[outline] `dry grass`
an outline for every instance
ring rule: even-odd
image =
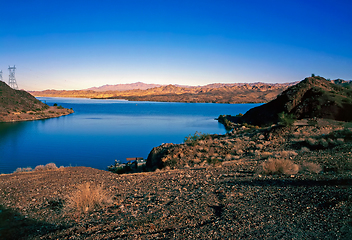
[[[259,170],[260,173],[271,175],[274,174],[284,174],[286,175],[297,174],[300,168],[299,165],[296,164],[289,160],[285,159],[276,159],[270,158],[262,164]]]
[[[28,167],[24,168],[17,168],[14,172],[14,173],[25,172],[31,172],[33,169],[31,167]]]
[[[77,189],[68,198],[66,209],[80,214],[80,213],[89,212],[96,209],[103,207],[112,203],[112,196],[105,191],[102,186],[98,185],[92,185],[89,183],[85,183],[77,186]]]

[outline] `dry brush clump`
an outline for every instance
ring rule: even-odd
[[[66,210],[69,212],[74,212],[79,214],[89,212],[93,210],[101,208],[108,205],[112,203],[112,196],[108,192],[103,189],[103,186],[99,185],[92,185],[89,183],[85,183],[77,186],[76,190],[72,192],[72,194],[67,197],[67,201]]]
[[[28,167],[24,168],[17,168],[14,172],[14,173],[27,172],[31,172],[33,169],[31,167]]]
[[[261,164],[261,165],[258,172],[261,173],[269,175],[280,174],[290,175],[299,173],[300,167],[300,166],[287,159],[279,159],[269,158],[268,160]]]
[[[39,165],[35,167],[34,171],[38,171],[51,170],[58,169],[58,168],[55,163],[49,163],[44,166],[45,165]]]

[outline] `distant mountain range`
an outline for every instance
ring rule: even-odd
[[[125,84],[105,85],[98,87],[94,87],[86,89],[83,90],[85,90],[100,91],[98,92],[109,91],[121,91],[132,90],[137,89],[144,90],[148,89],[163,86],[159,84],[148,84],[140,82],[136,82],[136,83]]]
[[[298,83],[298,81],[289,83],[278,83],[272,84],[259,82],[253,83],[216,83],[203,86],[164,85],[152,84],[147,84],[140,82],[129,84],[106,85],[99,87],[91,88],[83,90],[70,90],[72,91],[60,90],[30,91],[30,93],[38,97],[65,97],[88,98],[111,99],[125,99],[131,101],[147,101],[170,102],[201,102],[224,103],[263,103],[273,100],[279,94],[289,87]],[[342,85],[350,84],[352,82],[338,79],[331,81],[337,84]]]

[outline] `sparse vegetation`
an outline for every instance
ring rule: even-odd
[[[284,112],[280,112],[278,116],[279,116],[279,124],[285,126],[292,126],[294,124],[295,120],[295,119],[293,114],[289,114]]]
[[[45,165],[37,165],[33,170],[31,167],[21,168],[17,168],[15,171],[15,173],[22,172],[40,171],[51,170],[53,170],[58,169],[58,168],[55,163],[49,163]]]
[[[31,172],[33,169],[31,167],[28,167],[24,168],[17,168],[15,171],[15,173],[24,172]]]
[[[184,138],[184,142],[185,144],[189,144],[193,146],[199,141],[201,140],[205,140],[205,139],[209,138],[210,135],[208,134],[204,134],[199,132],[195,132],[192,136],[190,133],[190,135]]]
[[[279,174],[290,175],[299,173],[300,166],[287,159],[276,159],[270,158],[261,165],[260,168],[259,172],[264,174],[271,175]]]
[[[72,212],[72,211],[79,214],[89,212],[103,207],[112,203],[112,196],[106,191],[105,191],[101,185],[92,185],[89,183],[85,183],[77,186],[76,190],[72,192],[71,196],[68,196],[66,208],[67,211]]]
[[[34,171],[42,171],[49,170],[53,170],[58,168],[55,163],[49,163],[44,166],[45,165],[39,165],[35,167]]]

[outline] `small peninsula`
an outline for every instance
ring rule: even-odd
[[[27,92],[22,90],[16,90],[11,88],[4,82],[0,81],[0,122],[7,122],[26,121],[44,119],[57,117],[70,114],[74,112],[72,109],[67,109],[60,106],[49,106],[43,103]]]

